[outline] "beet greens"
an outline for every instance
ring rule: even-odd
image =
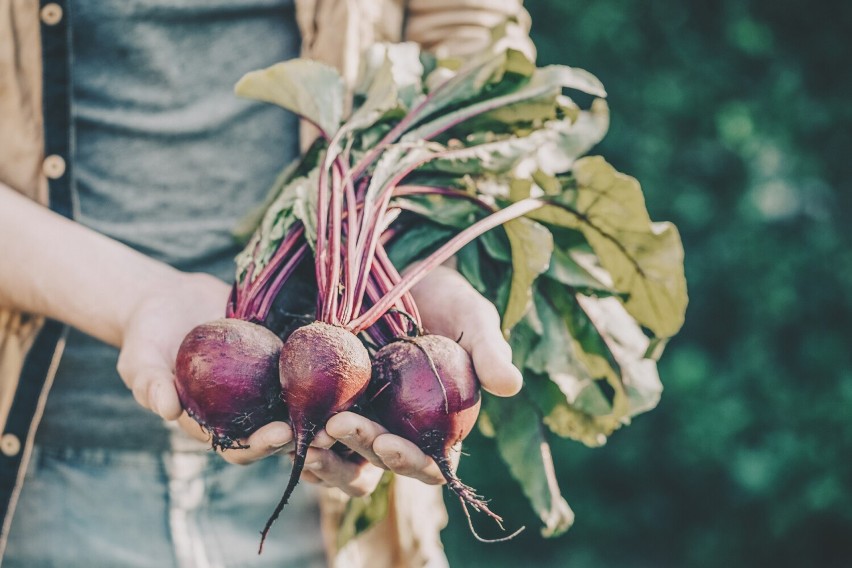
[[[280,177],[263,218],[237,261],[236,280],[228,307],[228,316],[263,325],[285,286],[312,257],[316,297],[314,322],[292,332],[280,352],[280,378],[296,440],[296,461],[284,494],[263,532],[264,539],[298,480],[310,440],[332,414],[351,407],[373,377],[369,403],[385,428],[418,444],[437,463],[460,500],[496,519],[483,499],[460,481],[447,462],[448,449],[465,437],[478,417],[481,429],[496,439],[497,449],[543,521],[545,534],[556,535],[569,527],[574,516],[561,494],[549,448],[548,432],[597,446],[634,415],[655,407],[660,391],[655,362],[665,343],[681,326],[686,303],[682,248],[674,226],[650,221],[637,181],[616,171],[600,157],[581,157],[603,138],[609,124],[603,86],[588,72],[563,66],[537,67],[520,52],[496,45],[458,67],[420,52],[413,44],[375,45],[367,56],[346,117],[347,88],[336,70],[312,61],[294,60],[247,74],[236,86],[237,94],[277,104],[297,114],[319,134],[312,148]],[[469,357],[453,342],[421,334],[422,323],[410,289],[433,269],[455,255],[460,272],[499,309],[519,368],[528,375],[522,395],[509,400],[481,398]],[[597,97],[588,109],[581,109],[564,91],[573,89]],[[427,410],[412,407],[418,396],[430,402]]]

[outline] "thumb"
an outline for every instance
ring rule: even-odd
[[[152,345],[149,349],[141,348],[125,347],[120,353],[117,369],[123,381],[132,392],[135,399],[141,406],[154,412],[166,420],[176,420],[180,415],[182,410],[175,386],[174,377],[171,367]]]
[[[502,334],[499,315],[495,306],[481,295],[456,271],[446,267],[438,267],[411,290],[420,311],[424,326],[432,332],[459,340],[460,345],[470,354],[477,374],[484,389],[497,396],[511,396],[518,393],[522,385],[522,374],[512,363],[512,351]]]

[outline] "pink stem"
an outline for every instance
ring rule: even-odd
[[[374,264],[368,282],[366,289],[366,295],[372,304],[378,301],[392,288],[393,283],[378,264]],[[402,316],[391,317],[390,314],[384,314],[386,324],[390,329],[393,336],[405,336],[405,321]],[[397,305],[393,307],[401,308],[401,306]]]
[[[401,181],[418,167],[435,158],[437,153],[423,158],[399,173],[387,183],[379,195],[369,202],[365,200],[362,212],[362,225],[356,254],[360,262],[358,277],[355,292],[355,306],[352,313],[359,313],[369,268],[375,255],[375,251],[381,237],[381,222],[387,212],[395,188]],[[375,201],[381,202],[377,208],[372,205]]]
[[[327,173],[325,168],[321,166],[318,178],[318,196],[317,215],[315,252],[316,250],[315,267],[315,273],[318,290],[318,307],[325,305],[325,294],[327,282],[327,274],[325,269],[327,262],[327,256],[328,252],[326,244],[326,239],[328,228],[328,215],[327,204],[328,206],[326,183]]]
[[[331,208],[332,218],[329,228],[330,236],[330,243],[328,252],[330,263],[327,292],[322,321],[329,323],[336,324],[339,299],[339,294],[341,259],[341,227],[343,198],[341,177],[336,170],[332,170]]]
[[[304,256],[308,247],[307,243],[303,243],[290,258],[277,274],[275,278],[254,313],[249,315],[249,319],[256,321],[265,321],[271,308],[272,304],[286,281],[293,273]]]
[[[244,318],[248,314],[249,306],[254,303],[257,297],[263,294],[268,283],[275,275],[281,264],[304,233],[304,226],[299,223],[293,225],[288,233],[279,245],[276,251],[253,282],[249,281],[252,274],[248,274],[245,280],[245,289],[242,296],[237,299],[236,313],[237,317]]]
[[[377,250],[376,258],[378,262],[379,267],[382,268],[389,277],[393,285],[397,284],[403,279],[388,256],[384,246],[380,244]],[[418,309],[410,292],[407,292],[401,296],[402,307],[411,317],[415,322],[418,327],[422,327],[422,321]]]
[[[350,323],[348,327],[353,333],[359,333],[371,325],[396,303],[402,295],[406,293],[433,269],[444,262],[475,238],[491,229],[546,205],[545,201],[533,198],[529,198],[517,202],[504,209],[490,215],[479,221],[462,231],[446,243],[402,278],[382,299],[375,303],[372,307]]]
[[[394,196],[398,197],[410,195],[440,195],[452,198],[456,198],[465,199],[478,205],[482,208],[492,213],[498,210],[483,200],[475,196],[460,190],[444,187],[438,187],[419,185],[399,185],[394,190]]]
[[[435,96],[450,85],[463,79],[462,73],[458,73],[441,84],[430,93],[414,108],[410,111],[365,155],[362,158],[353,169],[353,178],[357,180],[364,172],[378,157],[385,148],[394,142],[404,133],[406,129],[413,125],[422,118],[421,114],[426,107],[431,103]]]
[[[358,233],[357,199],[354,184],[351,176],[347,175],[346,166],[350,160],[348,151],[343,159],[338,158],[335,162],[340,173],[345,179],[345,196],[347,209],[346,214],[346,246],[347,244],[345,271],[345,295],[342,308],[338,318],[342,321],[348,321],[353,314],[353,307],[355,294],[354,285],[357,267],[356,262],[356,245]]]

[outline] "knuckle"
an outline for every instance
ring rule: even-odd
[[[499,325],[500,319],[499,313],[495,305],[488,300],[481,296],[477,296],[476,299],[471,301],[471,307],[478,313],[482,323],[490,325],[496,324]]]

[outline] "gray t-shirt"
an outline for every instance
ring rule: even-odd
[[[293,115],[270,105],[239,99],[233,93],[233,84],[246,72],[297,56],[299,41],[292,0],[76,0],[70,3],[71,46],[73,198],[79,222],[182,270],[208,272],[230,282],[233,277],[233,257],[239,250],[230,234],[238,220],[262,199],[281,167],[297,155],[297,121]],[[159,418],[138,406],[116,372],[117,351],[72,329],[36,441],[43,445],[162,450],[169,447],[169,431]]]

